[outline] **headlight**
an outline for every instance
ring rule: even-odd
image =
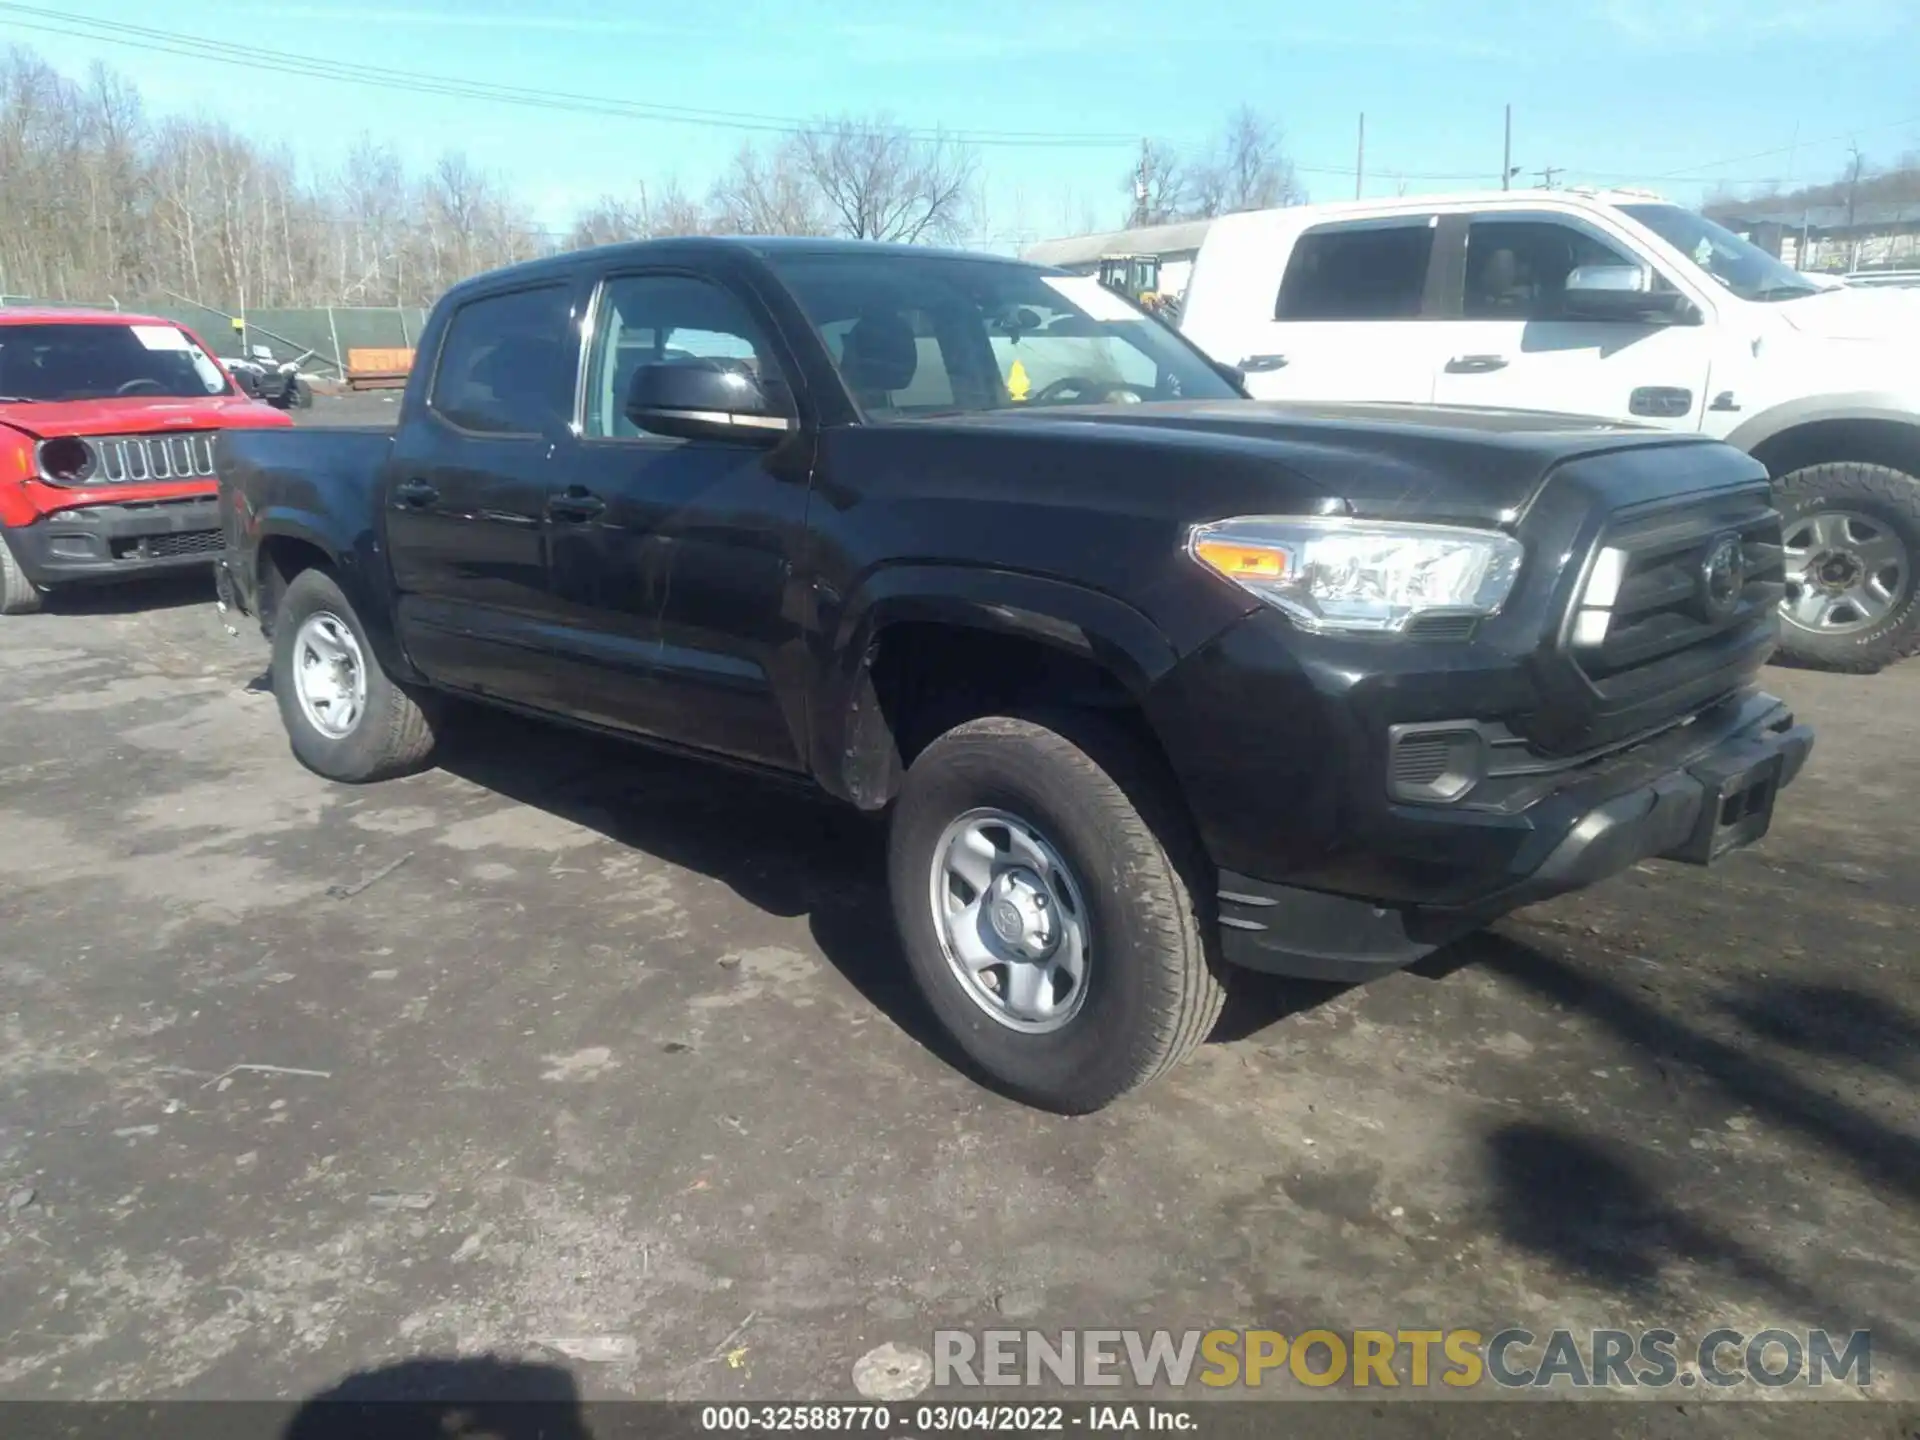
[[[1255,516],[1229,519],[1193,528],[1188,551],[1197,561],[1286,613],[1305,630],[1396,634],[1406,631],[1417,618],[1441,613],[1469,621],[1496,613],[1514,585],[1524,552],[1522,544],[1504,533],[1446,526],[1329,519]]]
[[[85,440],[69,435],[42,441],[38,448],[38,463],[40,474],[47,480],[60,485],[79,485],[92,478],[96,468],[94,452]]]

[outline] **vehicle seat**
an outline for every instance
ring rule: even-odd
[[[1520,283],[1518,260],[1514,251],[1506,247],[1491,251],[1482,267],[1478,284],[1479,308],[1483,314],[1496,315],[1523,313],[1528,307],[1527,288]]]
[[[900,313],[873,312],[863,316],[848,330],[843,344],[840,366],[843,377],[860,405],[866,409],[892,409],[892,393],[910,387],[918,367],[918,348],[912,326]]]
[[[470,380],[488,390],[498,410],[509,416],[514,429],[537,433],[566,418],[554,411],[552,401],[562,361],[558,345],[542,337],[509,335],[504,337],[475,364]]]

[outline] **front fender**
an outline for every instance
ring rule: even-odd
[[[857,803],[873,803],[855,773],[857,756],[887,740],[867,669],[882,631],[905,622],[937,623],[1023,638],[1089,661],[1115,676],[1133,695],[1142,696],[1178,662],[1174,647],[1146,615],[1112,596],[1053,578],[981,567],[903,564],[872,571],[841,608],[830,634],[815,693],[811,728],[812,771],[828,791]]]

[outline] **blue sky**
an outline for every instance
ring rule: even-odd
[[[1498,183],[1503,104],[1514,105],[1516,164],[1561,167],[1573,183],[1634,179],[1691,202],[1712,180],[1829,179],[1844,162],[1850,137],[1873,159],[1920,148],[1920,0],[1181,0],[978,0],[938,6],[873,0],[719,0],[701,5],[522,0],[37,0],[70,31],[93,19],[358,64],[669,106],[773,117],[885,112],[906,125],[1064,137],[1109,136],[1109,143],[981,147],[989,210],[986,238],[1004,243],[1120,220],[1130,136],[1151,135],[1197,151],[1230,108],[1244,101],[1279,119],[1313,199],[1351,197],[1357,116],[1366,111],[1368,193],[1420,192]],[[766,137],[712,126],[573,114],[259,72],[27,27],[44,21],[0,7],[0,42],[24,43],[72,74],[101,58],[137,80],[153,109],[215,112],[260,138],[286,140],[307,165],[331,166],[360,129],[392,142],[416,164],[456,146],[510,180],[555,227],[596,194],[677,179],[701,192],[742,140]]]

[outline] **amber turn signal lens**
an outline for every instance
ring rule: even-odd
[[[1201,539],[1194,544],[1194,553],[1197,558],[1229,579],[1277,580],[1283,578],[1286,570],[1286,554],[1278,549],[1214,539]]]

